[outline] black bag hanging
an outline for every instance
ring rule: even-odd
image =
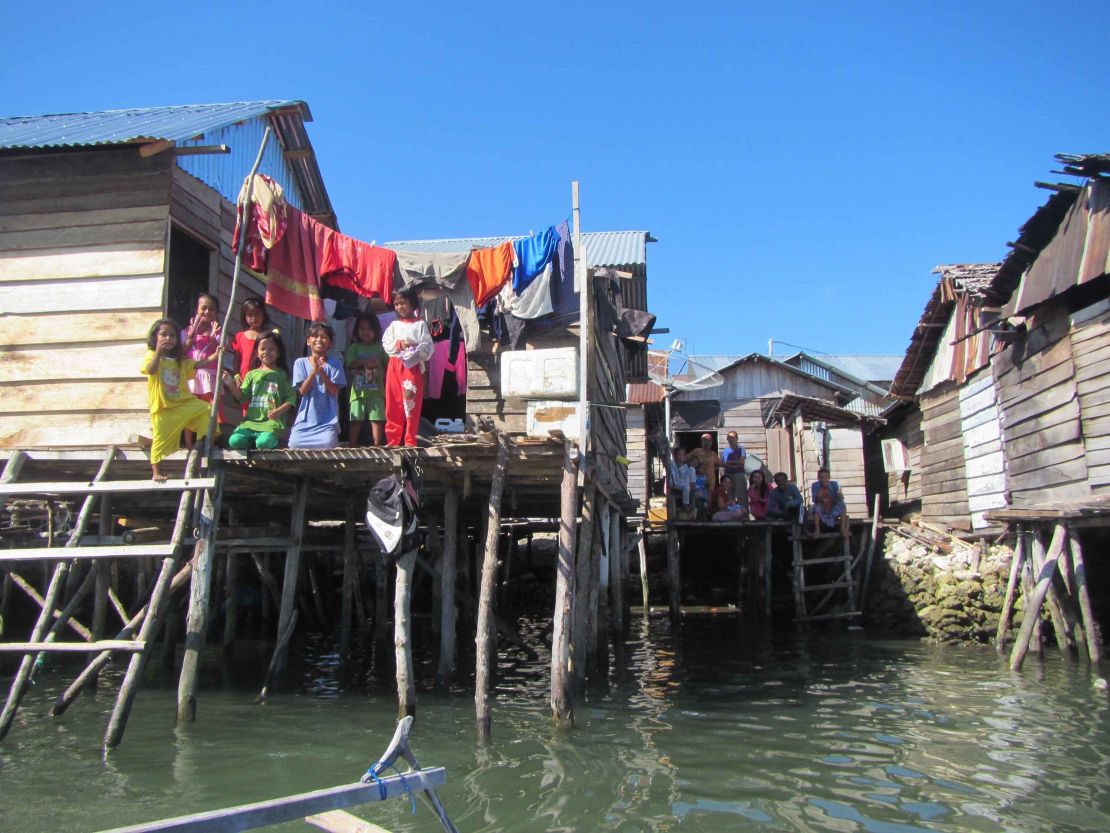
[[[405,476],[391,475],[376,482],[370,491],[367,499],[366,522],[388,563],[393,563],[404,552],[416,547],[418,543],[418,499],[409,479]]]

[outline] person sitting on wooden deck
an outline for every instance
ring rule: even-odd
[[[823,531],[828,532],[839,530],[845,536],[849,536],[849,520],[844,499],[838,483],[831,480],[831,475],[828,469],[823,467],[818,470],[818,481],[811,485],[813,533],[818,534]]]
[[[731,496],[732,485],[730,476],[725,474],[718,485],[713,491],[710,501],[711,521],[746,521],[748,517],[748,509]]]
[[[763,471],[757,470],[751,474],[750,485],[747,491],[748,495],[748,505],[752,518],[759,521],[766,520],[768,511],[771,491],[767,485]]]
[[[731,483],[731,497],[742,502],[747,493],[748,486],[745,466],[746,452],[743,446],[739,445],[737,431],[731,431],[726,435],[728,446],[719,453],[722,467],[722,482],[724,479],[724,475],[728,475]]]
[[[802,516],[801,510],[803,502],[803,498],[797,486],[790,482],[785,472],[779,472],[774,475],[775,488],[771,491],[768,501],[767,520],[786,520],[801,522]]]
[[[721,464],[720,458],[712,446],[713,438],[711,434],[703,433],[700,439],[700,446],[689,453],[688,458],[688,464],[696,470],[699,465],[704,463],[707,467],[708,486],[710,490],[716,486],[718,481],[718,474]]]
[[[716,488],[710,486],[708,473],[708,466],[704,463],[699,463],[696,467],[696,473],[694,479],[694,502],[699,520],[703,520],[706,518],[709,499],[711,489]]]

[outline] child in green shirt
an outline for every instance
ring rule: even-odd
[[[229,386],[230,391],[237,399],[248,403],[245,418],[227,440],[230,447],[237,450],[267,450],[276,448],[285,429],[284,414],[294,406],[295,395],[284,365],[284,349],[277,333],[264,333],[254,341],[255,357],[245,378],[234,377],[240,387]],[[226,375],[224,381],[231,381]]]
[[[381,345],[381,331],[377,316],[371,313],[362,313],[356,317],[352,341],[344,356],[349,385],[349,447],[358,447],[363,424],[369,421],[374,445],[379,446],[384,443],[383,426],[385,417],[384,394],[384,373],[387,357]]]

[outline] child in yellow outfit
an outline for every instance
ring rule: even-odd
[[[148,402],[150,410],[153,439],[150,455],[153,479],[160,482],[166,479],[159,466],[162,459],[180,449],[181,432],[187,428],[199,438],[206,436],[209,418],[209,405],[190,392],[186,383],[194,377],[197,367],[212,364],[216,356],[200,361],[180,358],[180,328],[170,319],[161,319],[154,324],[149,333],[147,342],[148,350],[141,367],[141,373],[148,377]],[[191,438],[187,438],[187,446],[191,448]]]

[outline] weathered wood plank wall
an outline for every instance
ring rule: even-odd
[[[1013,507],[1025,507],[1059,500],[1079,498],[1090,494],[1080,416],[1080,402],[1076,387],[1076,368],[1073,358],[1069,315],[1060,306],[1046,305],[1041,310],[1028,334],[1019,342],[993,357],[992,366],[997,393],[1001,402],[1007,483]]]
[[[883,427],[877,434],[878,441],[874,445],[874,453],[878,458],[874,461],[875,471],[883,471],[888,504],[882,510],[890,516],[899,517],[909,512],[920,511],[922,496],[922,466],[924,439],[921,409],[915,404],[893,423]],[[887,470],[882,458],[881,440],[898,439],[905,449],[909,468],[902,472]]]
[[[645,512],[648,504],[650,479],[645,412],[643,406],[629,406],[626,410],[627,428],[627,450],[626,455],[630,462],[628,469],[628,487],[631,497],[641,502],[641,513]]]
[[[1071,336],[1077,393],[1079,400],[1089,488],[1096,494],[1110,492],[1110,298],[1072,314]]]
[[[921,453],[921,517],[930,522],[946,524],[959,528],[970,528],[959,396],[959,391],[955,383],[948,383],[920,396],[924,442]]]
[[[172,157],[165,154],[142,160],[136,148],[37,154],[0,160],[0,447],[107,444],[148,429],[145,382],[138,374],[147,332],[162,308]]]
[[[988,509],[1005,507],[1006,478],[1001,425],[993,376],[989,367],[985,367],[968,379],[966,384],[959,389],[959,405],[965,464],[968,505],[973,530],[990,526],[984,515]]]

